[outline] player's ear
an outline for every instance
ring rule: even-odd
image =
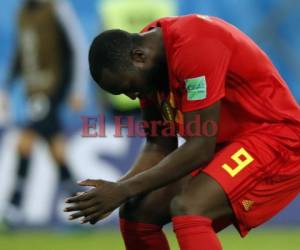
[[[140,67],[138,66],[143,66],[145,62],[146,58],[145,54],[143,50],[139,48],[135,48],[137,49],[133,49],[131,53],[132,60],[134,65]]]

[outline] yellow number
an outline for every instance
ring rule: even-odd
[[[225,171],[233,177],[236,175],[252,162],[253,162],[254,159],[252,157],[244,148],[240,148],[236,153],[231,156],[231,159],[234,160],[237,165],[235,168],[232,167],[227,164],[223,164],[222,167]],[[243,158],[245,159],[241,159],[241,156],[245,157]]]

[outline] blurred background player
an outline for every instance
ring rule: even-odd
[[[86,51],[86,45],[82,31],[78,21],[70,5],[65,1],[59,1],[25,0],[19,12],[18,21],[18,37],[16,53],[6,85],[13,83],[17,76],[21,76],[24,83],[27,101],[27,106],[24,110],[28,116],[28,122],[22,129],[18,144],[17,180],[10,201],[13,207],[9,209],[10,214],[16,208],[20,208],[22,203],[24,183],[28,175],[30,164],[32,148],[36,138],[41,137],[48,143],[51,154],[57,165],[61,186],[68,192],[72,192],[73,179],[65,159],[64,148],[65,140],[61,132],[62,126],[59,117],[59,108],[69,92],[70,92],[68,101],[74,111],[78,111],[82,108],[87,80],[87,67],[84,58]]]

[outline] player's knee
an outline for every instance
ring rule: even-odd
[[[133,200],[132,202],[131,200],[127,202],[120,206],[119,213],[119,217],[124,219],[128,219],[131,218],[134,214],[134,209]]]
[[[164,224],[166,220],[164,213],[157,209],[157,204],[152,202],[148,202],[150,201],[146,199],[142,199],[137,198],[133,199],[132,199],[121,206],[119,210],[119,216],[120,218],[132,221],[148,223],[152,224]]]
[[[60,144],[56,142],[57,143],[51,143],[50,145],[50,149],[53,157],[55,161],[62,164],[65,163],[65,157],[64,144],[62,143]]]
[[[144,206],[142,201],[141,201],[137,199],[131,199],[120,207],[119,214],[120,218],[121,218],[133,221],[144,221],[144,219],[148,217],[150,213],[149,209]]]
[[[53,157],[56,162],[61,164],[65,163],[65,157],[64,152],[63,152],[56,148],[52,148],[51,152]]]
[[[177,196],[173,198],[170,204],[170,208],[171,214],[172,216],[183,215],[188,214],[188,205],[185,200],[182,196]]]

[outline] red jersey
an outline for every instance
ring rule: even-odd
[[[284,81],[268,57],[250,38],[235,27],[218,18],[194,14],[185,16],[163,18],[150,23],[141,31],[144,32],[159,26],[162,30],[168,66],[170,98],[171,103],[177,111],[179,115],[183,112],[188,112],[206,108],[221,99],[221,109],[218,142],[224,142],[250,131],[264,128],[269,124],[285,123],[294,127],[300,127],[300,109]],[[153,104],[160,104],[161,92],[159,98],[141,99],[141,108]]]

